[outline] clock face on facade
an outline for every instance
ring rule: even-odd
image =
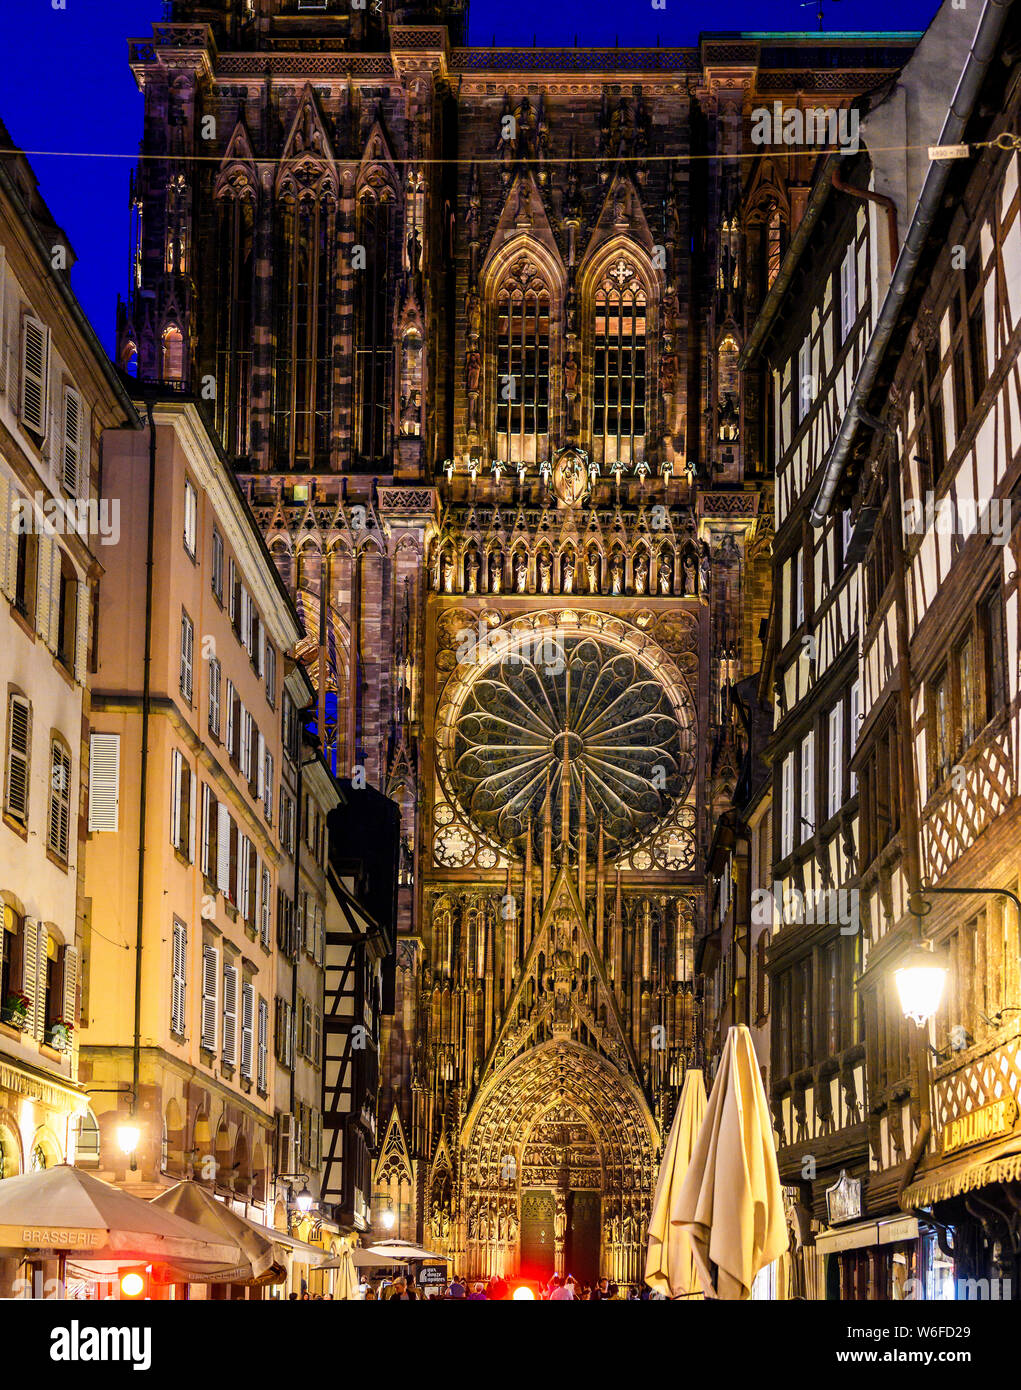
[[[563,822],[563,797],[568,790],[571,851],[577,854],[584,801],[587,853],[595,855],[601,821],[607,860],[649,834],[690,789],[695,769],[695,718],[690,698],[682,686],[673,698],[638,657],[595,635],[559,633],[496,659],[471,683],[454,722],[448,770],[449,789],[467,818],[484,836],[522,854],[530,826],[534,844],[539,842],[547,803],[554,847],[559,849]]]

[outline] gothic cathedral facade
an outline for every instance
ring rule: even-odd
[[[891,79],[911,45],[875,37],[709,35],[689,49],[526,49],[469,47],[463,2],[175,0],[169,21],[130,45],[132,67],[145,98],[143,153],[133,185],[132,283],[118,322],[121,365],[140,378],[203,400],[305,622],[300,652],[318,692],[313,719],[336,775],[393,797],[403,815],[395,1010],[384,1029],[372,1214],[393,1207],[400,1235],[446,1251],[465,1274],[574,1272],[638,1280],[659,1153],[686,1067],[702,1061],[695,940],[704,931],[705,854],[715,812],[733,790],[737,761],[727,706],[732,683],[757,666],[769,602],[772,443],[764,427],[770,384],[741,376],[740,350],[804,208],[815,154],[748,144],[752,108],[805,103],[842,106]],[[331,1076],[325,1075],[324,1151],[331,1144]]]

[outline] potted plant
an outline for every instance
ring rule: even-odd
[[[20,1031],[27,1027],[28,1010],[31,1002],[28,995],[18,990],[12,990],[7,995],[0,1010],[0,1021]]]
[[[69,1051],[72,1043],[73,1029],[73,1023],[61,1019],[49,1024],[46,1033],[46,1043],[59,1051]]]

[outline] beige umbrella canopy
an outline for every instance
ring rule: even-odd
[[[690,1234],[694,1261],[705,1292],[712,1297],[731,1300],[748,1299],[756,1273],[788,1250],[788,1235],[768,1107],[750,1033],[744,1026],[730,1029],[705,1114],[672,1215]]]
[[[664,1152],[649,1224],[649,1240],[644,1281],[653,1289],[671,1298],[702,1297],[688,1232],[674,1220],[674,1212],[683,1180],[688,1170],[696,1140],[707,1106],[707,1098],[701,1069],[687,1069],[677,1108]]]
[[[78,1262],[109,1261],[120,1264],[145,1261],[201,1260],[223,1264],[237,1263],[242,1253],[236,1243],[223,1235],[217,1236],[169,1211],[162,1210],[79,1169],[65,1164],[41,1171],[10,1178],[0,1183],[0,1250],[18,1253],[29,1250],[53,1250],[64,1261],[69,1255]]]
[[[353,1300],[357,1298],[359,1282],[358,1277],[350,1248],[345,1248],[338,1257],[340,1262],[335,1298],[342,1300]]]
[[[180,1264],[169,1262],[160,1275],[162,1282],[236,1283],[257,1285],[281,1282],[286,1276],[286,1265],[278,1260],[276,1247],[270,1238],[211,1194],[206,1188],[191,1180],[179,1182],[154,1197],[150,1204],[195,1224],[210,1234],[210,1239],[228,1241],[239,1249],[241,1260],[219,1266],[205,1261]]]
[[[408,1261],[425,1260],[441,1260],[445,1261],[448,1257],[441,1253],[429,1251],[410,1243],[397,1239],[391,1239],[378,1242],[367,1248],[373,1253],[390,1256],[392,1262],[400,1263]]]

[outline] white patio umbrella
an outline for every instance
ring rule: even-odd
[[[286,1277],[285,1257],[269,1236],[258,1229],[256,1225],[216,1199],[209,1190],[193,1180],[185,1180],[177,1183],[151,1199],[151,1204],[197,1225],[216,1239],[231,1241],[239,1247],[242,1260],[228,1265],[217,1265],[206,1262],[167,1262],[167,1268],[161,1271],[161,1282],[232,1283],[258,1285],[282,1282]]]
[[[335,1298],[342,1300],[355,1300],[358,1296],[359,1281],[350,1247],[345,1247],[337,1258],[339,1262]]]
[[[751,1035],[745,1026],[730,1028],[703,1121],[672,1215],[690,1234],[694,1261],[706,1295],[722,1299],[748,1299],[756,1273],[788,1249],[788,1236],[771,1122]]]
[[[22,1254],[28,1251],[51,1251],[58,1256],[61,1286],[65,1281],[68,1256],[77,1263],[108,1262],[114,1265],[182,1259],[206,1261],[223,1265],[238,1263],[242,1253],[236,1242],[219,1236],[67,1164],[10,1178],[0,1183],[0,1251]]]
[[[396,1262],[424,1260],[439,1260],[446,1261],[447,1257],[441,1253],[429,1251],[413,1244],[397,1239],[391,1239],[375,1243],[368,1248],[370,1252],[382,1255],[388,1255]]]
[[[355,1269],[364,1268],[377,1268],[390,1267],[404,1262],[396,1259],[392,1256],[379,1255],[366,1248],[358,1247],[351,1251],[347,1252]],[[325,1270],[342,1268],[345,1259],[344,1255],[327,1258],[319,1267]]]
[[[649,1224],[649,1240],[644,1281],[653,1289],[671,1298],[702,1297],[689,1234],[673,1217],[683,1180],[688,1170],[696,1140],[708,1104],[702,1071],[691,1067],[686,1071],[678,1104],[663,1156]]]

